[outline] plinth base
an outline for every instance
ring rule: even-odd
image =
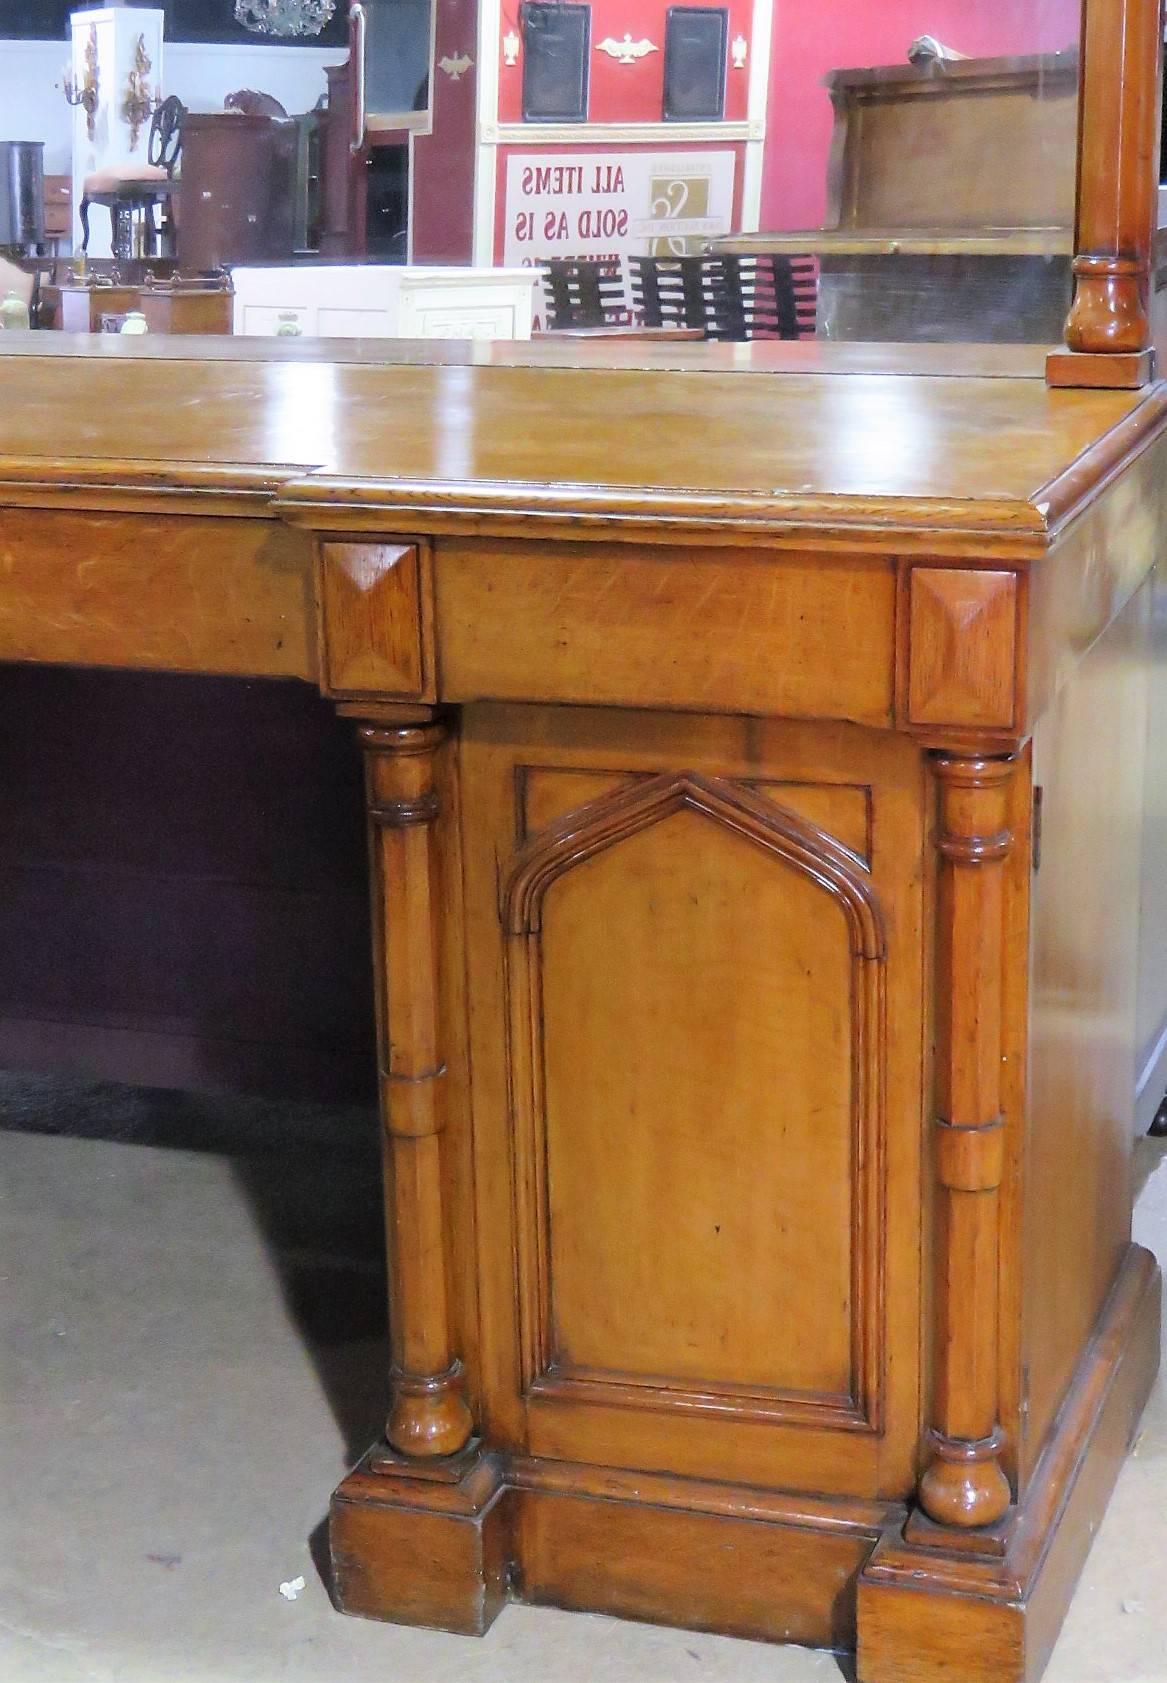
[[[857,1650],[860,1683],[1031,1683],[1043,1669],[1158,1368],[1160,1275],[1149,1252],[1132,1247],[1065,1401],[1025,1499],[1003,1524],[952,1549],[946,1534],[896,1504],[758,1491],[747,1487],[528,1458],[506,1459],[480,1450],[420,1470],[383,1453],[367,1457],[333,1496],[331,1530],[336,1602],[345,1612],[482,1635],[508,1598],[776,1641]]]
[[[904,1534],[886,1534],[861,1573],[858,1600],[858,1677],[862,1683],[1032,1683],[1043,1671],[1158,1370],[1160,1325],[1160,1275],[1151,1253],[1133,1245],[1064,1401],[1023,1503],[1002,1528],[986,1535],[993,1547],[944,1552],[940,1540],[915,1521]]]
[[[329,1516],[334,1598],[342,1611],[401,1623],[421,1625],[467,1635],[483,1635],[505,1602],[510,1551],[499,1459],[482,1452],[392,1473],[384,1450],[371,1452],[334,1492]]]

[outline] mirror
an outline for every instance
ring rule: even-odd
[[[1080,0],[1011,0],[975,7],[944,0],[873,7],[860,0],[827,0],[819,7],[775,18],[767,156],[760,235],[721,242],[724,251],[775,266],[776,286],[788,275],[803,292],[815,284],[814,332],[825,340],[1058,342],[1070,301],[1079,82]]]

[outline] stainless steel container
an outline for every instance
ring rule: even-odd
[[[0,146],[0,247],[28,249],[44,242],[44,202],[43,141],[1,141]]]

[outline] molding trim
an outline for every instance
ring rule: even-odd
[[[507,1083],[513,1145],[513,1223],[517,1251],[518,1327],[522,1380],[529,1407],[567,1404],[669,1413],[735,1414],[743,1419],[875,1433],[883,1427],[886,1374],[886,1120],[883,1077],[887,1054],[885,987],[887,940],[881,904],[866,866],[834,837],[740,781],[686,771],[645,776],[573,808],[536,835],[513,856],[499,889],[499,917],[506,940],[505,969]],[[578,867],[682,811],[694,812],[761,850],[777,866],[796,871],[831,898],[842,917],[850,964],[850,1135],[852,1144],[851,1221],[850,1375],[847,1391],[831,1395],[753,1384],[700,1383],[578,1366],[556,1344],[552,1311],[553,1289],[549,1181],[550,1127],[545,1053],[543,911],[547,891]]]
[[[497,128],[500,58],[501,0],[480,0],[478,11],[476,105],[476,130],[473,198],[472,255],[475,265],[493,266],[495,261],[495,229],[497,202],[497,154],[492,144],[483,142],[488,128]]]
[[[754,0],[749,51],[747,111],[749,122],[762,124],[762,134],[755,138],[763,138],[767,114],[771,64],[771,43],[774,0]]]
[[[659,145],[680,143],[762,141],[765,135],[765,119],[752,118],[742,122],[717,121],[694,123],[675,122],[617,123],[500,123],[488,120],[480,123],[480,143],[518,145],[597,146],[614,143]]]
[[[742,171],[740,224],[743,232],[756,231],[761,225],[762,198],[765,160],[765,140],[771,67],[771,41],[774,0],[754,0],[749,58],[747,67],[748,83],[747,110],[749,124],[760,131],[747,142]]]

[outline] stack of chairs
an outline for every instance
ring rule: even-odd
[[[818,260],[811,255],[789,258],[773,257],[769,260],[776,266],[783,265],[788,269],[794,301],[795,317],[798,329],[798,338],[814,338],[816,334],[818,286]]]
[[[649,326],[681,326],[701,329],[710,340],[744,341],[759,338],[797,339],[813,332],[816,278],[811,261],[771,256],[736,256],[723,253],[673,257],[631,257],[634,302]]]
[[[618,260],[551,259],[544,262],[544,287],[548,308],[548,326],[554,330],[612,326],[626,309],[623,280]]]
[[[675,257],[630,257],[634,304],[648,328],[675,327],[699,329],[708,339],[738,341],[766,338],[789,340],[814,336],[817,295],[817,267],[814,258],[707,254]],[[610,327],[627,318],[623,280],[619,260],[552,259],[545,262],[544,281],[549,327],[554,330]]]

